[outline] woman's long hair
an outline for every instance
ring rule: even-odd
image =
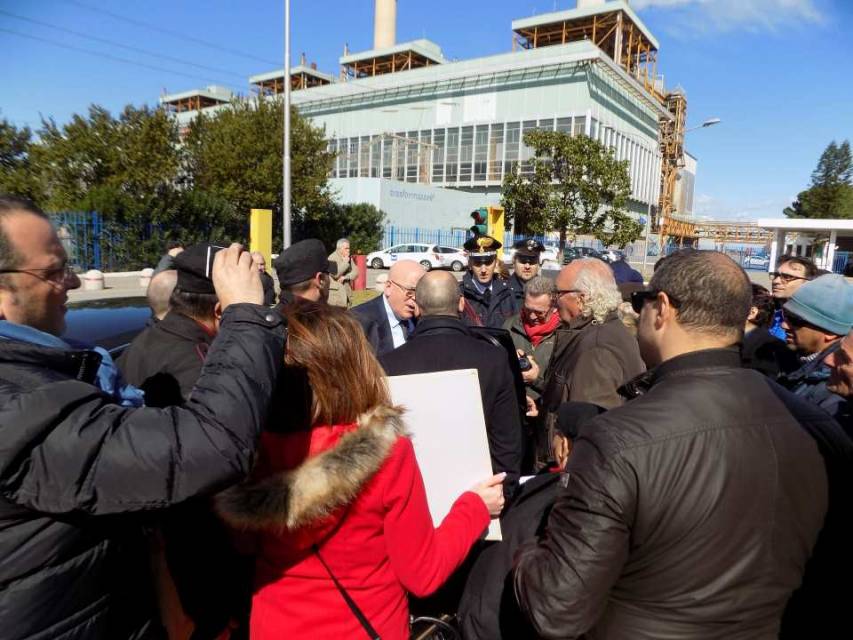
[[[358,416],[378,406],[391,404],[384,371],[374,355],[359,324],[347,310],[318,303],[299,301],[284,308],[284,314],[288,322],[288,336],[285,360],[285,367],[300,369],[307,375],[311,396],[311,424],[344,424],[357,421]]]

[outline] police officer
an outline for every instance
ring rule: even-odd
[[[516,308],[514,296],[506,281],[495,277],[497,262],[497,251],[503,245],[497,240],[486,234],[469,239],[463,246],[468,252],[468,272],[464,275],[461,287],[464,300],[463,320],[470,326],[482,326],[501,328],[508,318],[514,315]]]
[[[513,246],[515,250],[513,261],[513,273],[508,282],[509,287],[512,291],[517,309],[523,307],[524,297],[524,288],[526,283],[539,274],[540,270],[540,257],[545,248],[540,242],[532,238],[517,241]]]

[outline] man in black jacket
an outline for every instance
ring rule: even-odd
[[[170,300],[171,309],[162,321],[148,328],[135,339],[117,362],[126,380],[144,391],[146,407],[164,407],[184,405],[197,382],[211,345],[219,330],[222,311],[213,283],[207,272],[210,244],[190,246],[173,260],[178,279]],[[165,513],[160,523],[166,562],[176,587],[180,606],[193,623],[199,637],[216,637],[233,621],[243,619],[247,606],[249,591],[248,570],[234,550],[225,527],[203,499],[189,501]],[[253,254],[253,265],[258,268],[257,254]]]
[[[520,311],[523,307],[526,284],[539,275],[541,254],[546,249],[540,242],[532,238],[516,241],[513,247],[514,251],[513,258],[513,273],[507,283],[513,294],[516,310]]]
[[[469,270],[463,277],[461,289],[465,302],[462,319],[470,326],[482,326],[496,328],[502,328],[505,322],[517,312],[517,305],[512,291],[505,280],[495,276],[497,265],[497,251],[502,245],[499,241],[489,236],[478,236],[468,240],[463,246],[469,253]]]
[[[839,427],[828,416],[784,391],[759,373],[741,368],[737,347],[751,302],[750,282],[741,268],[721,252],[685,251],[671,255],[654,274],[648,290],[632,294],[639,317],[639,339],[644,360],[653,369],[632,387],[645,393],[582,426],[566,468],[568,483],[551,512],[541,541],[523,548],[516,559],[515,586],[519,603],[544,638],[593,637],[611,639],[737,639],[777,637],[785,604],[799,584],[828,509],[828,483],[824,462],[810,430],[840,436]]]
[[[139,334],[118,360],[118,365],[126,381],[144,390],[146,406],[161,407],[183,404],[196,384],[207,353],[218,331],[222,311],[211,279],[205,275],[206,258],[209,245],[199,244],[188,248],[176,257],[174,262],[177,273],[177,284],[170,298],[170,311],[162,320]]]
[[[409,342],[379,358],[388,376],[465,369],[477,369],[493,469],[495,473],[508,472],[503,488],[510,497],[518,481],[523,453],[523,436],[517,399],[513,379],[508,365],[506,352],[474,336],[459,319],[460,298],[455,278],[450,273],[434,271],[423,276],[417,286],[416,297],[422,316]]]
[[[161,409],[122,406],[133,401],[114,390],[107,359],[93,351],[73,349],[60,340],[68,291],[80,283],[68,266],[66,253],[47,217],[30,202],[0,196],[0,450],[0,627],[4,639],[63,638],[78,640],[115,640],[159,637],[150,584],[147,549],[140,527],[144,516],[199,495],[210,495],[242,479],[247,473],[283,355],[283,320],[260,305],[263,290],[249,255],[236,244],[217,254],[212,275],[223,311],[219,337],[213,342],[199,383],[184,407]]]

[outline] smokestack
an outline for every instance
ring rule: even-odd
[[[374,41],[374,49],[384,48],[394,46],[396,42],[396,0],[375,0]]]

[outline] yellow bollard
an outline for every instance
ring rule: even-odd
[[[505,224],[504,208],[490,205],[487,209],[487,234],[502,243],[504,242]],[[497,256],[498,260],[502,260],[505,247],[503,247],[497,251]]]
[[[267,272],[271,271],[272,228],[272,210],[266,209],[251,209],[250,218],[250,251],[254,252],[258,252],[264,256]]]

